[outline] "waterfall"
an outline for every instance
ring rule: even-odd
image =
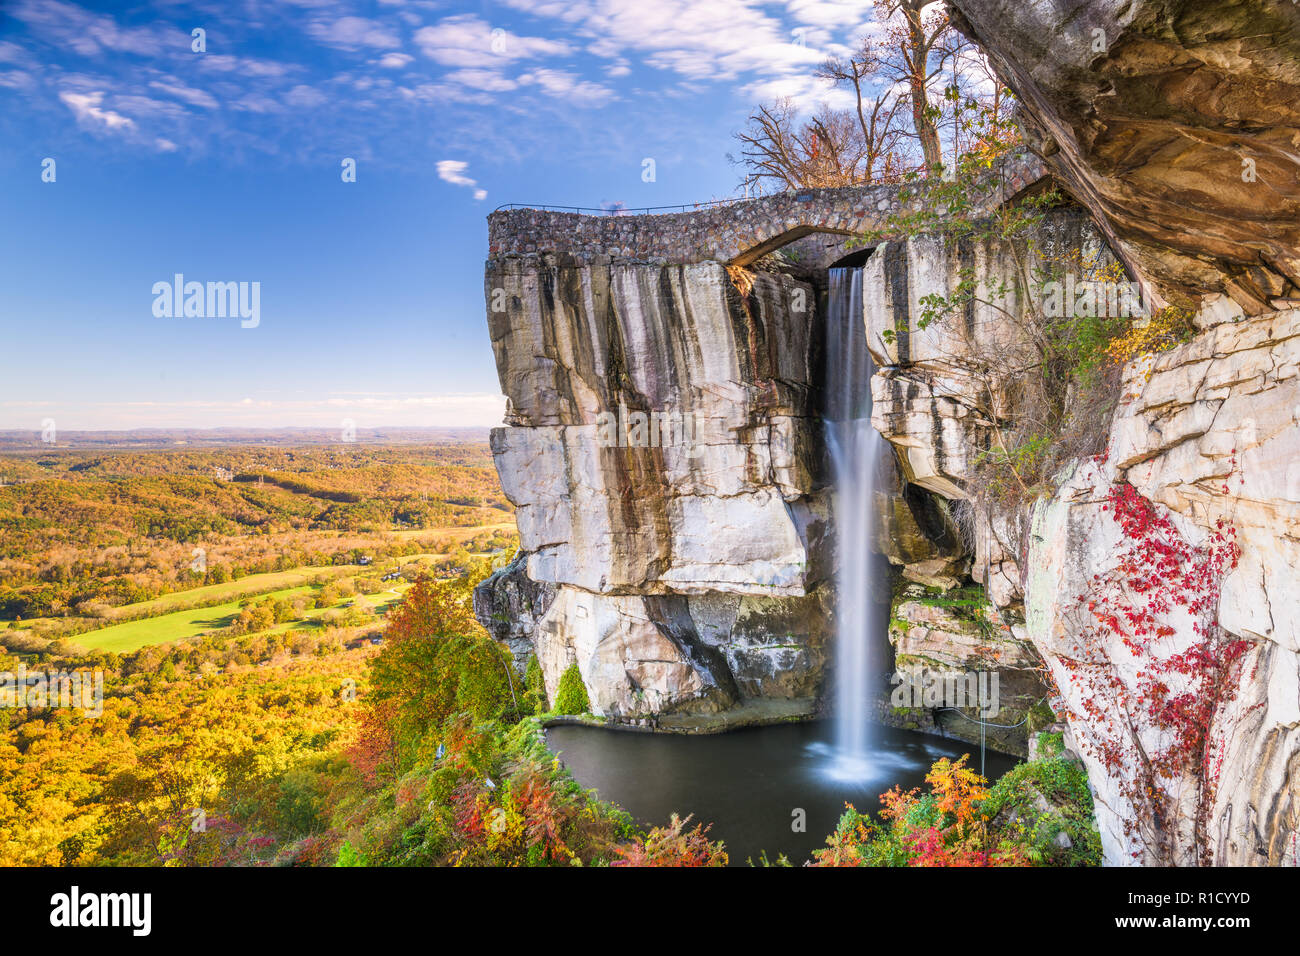
[[[826,313],[826,430],[832,468],[837,585],[834,709],[837,772],[850,776],[861,776],[866,773],[871,739],[870,709],[878,668],[870,649],[875,641],[870,582],[871,549],[874,538],[873,495],[877,461],[884,440],[871,425],[871,362],[867,348],[862,299],[862,270],[858,268],[829,269],[829,292]]]

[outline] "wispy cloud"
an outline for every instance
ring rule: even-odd
[[[435,25],[423,27],[414,34],[414,41],[424,55],[438,64],[455,67],[481,67],[495,59],[507,61],[566,55],[572,50],[566,41],[518,35],[500,27],[493,27],[473,14],[459,14],[444,19]]]
[[[584,80],[576,74],[564,71],[548,69],[540,69],[523,74],[519,78],[519,84],[536,84],[549,95],[562,98],[583,105],[596,105],[603,104],[616,96],[613,90],[598,83]]]
[[[400,41],[396,32],[377,21],[355,16],[345,16],[335,19],[320,18],[312,21],[307,28],[308,35],[327,45],[346,50],[356,50],[366,48],[392,48],[400,46]]]
[[[423,152],[423,131],[436,127],[442,138],[494,162],[538,147],[564,150],[578,141],[609,153],[620,136],[689,136],[690,116],[665,124],[662,115],[706,96],[732,97],[746,104],[788,96],[805,108],[846,98],[813,76],[814,67],[829,54],[846,52],[861,34],[880,29],[868,4],[850,0],[515,0],[458,11],[424,0],[391,0],[363,7],[354,0],[289,0],[284,4],[230,4],[215,16],[205,0],[147,0],[115,14],[92,12],[69,0],[18,0],[7,13],[14,28],[0,45],[0,94],[7,113],[24,100],[33,115],[48,114],[53,102],[67,108],[71,129],[113,134],[117,148],[158,149],[163,140],[179,150],[226,154],[234,163],[257,153],[306,162],[345,140],[354,154],[371,147],[380,162],[408,156],[408,166]],[[206,52],[192,51],[189,23],[208,25]],[[602,111],[614,122],[591,123],[590,113]]]
[[[207,109],[216,109],[219,105],[215,97],[209,93],[202,90],[189,87],[171,78],[150,81],[150,87],[194,106],[198,106]]]
[[[64,92],[59,94],[60,100],[71,109],[78,120],[93,126],[100,126],[112,130],[123,130],[135,128],[135,124],[133,120],[112,110],[101,109],[100,104],[105,96],[102,90],[86,93]]]
[[[36,35],[54,44],[63,46],[82,56],[97,56],[108,53],[126,53],[138,56],[154,56],[167,50],[189,50],[190,35],[174,27],[163,25],[122,27],[111,15],[90,12],[75,4],[56,0],[21,0],[7,13],[25,24]]]

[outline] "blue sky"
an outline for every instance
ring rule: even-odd
[[[876,26],[866,0],[600,0],[445,3],[410,0],[79,4],[60,0],[5,0],[0,10],[0,326],[4,342],[0,429],[37,429],[49,417],[63,430],[162,427],[337,425],[487,425],[499,423],[503,405],[486,331],[482,287],[487,213],[501,203],[660,205],[732,196],[740,176],[725,158],[753,105],[788,95],[807,105],[844,102],[812,76],[815,65]],[[178,273],[192,281],[260,282],[260,323],[249,329],[236,318],[155,317],[153,285]],[[356,160],[356,182],[340,178],[344,158]],[[655,182],[641,179],[646,158],[655,161]],[[42,181],[45,160],[53,160],[54,182]],[[206,50],[193,50],[200,28]]]

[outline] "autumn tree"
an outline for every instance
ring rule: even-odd
[[[905,86],[910,105],[912,128],[911,133],[919,143],[925,166],[931,169],[941,164],[943,159],[937,120],[938,113],[929,100],[929,91],[934,79],[942,73],[952,31],[948,15],[943,5],[927,0],[877,0],[877,15],[889,26],[877,70],[890,81]]]
[[[372,693],[368,696],[357,753],[367,769],[401,766],[418,753],[428,733],[439,729],[453,714],[468,713],[475,721],[518,718],[521,687],[507,652],[484,632],[472,614],[468,582],[437,582],[426,576],[419,579],[389,616],[383,651],[374,659],[371,669]]]

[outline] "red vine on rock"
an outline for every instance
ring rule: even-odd
[[[1073,685],[1080,690],[1081,714],[1074,715],[1088,727],[1094,754],[1119,782],[1119,791],[1134,809],[1135,818],[1123,818],[1127,837],[1139,836],[1170,862],[1178,822],[1174,800],[1164,782],[1185,779],[1196,784],[1196,808],[1192,834],[1201,863],[1210,862],[1207,820],[1213,804],[1223,753],[1210,739],[1215,717],[1236,694],[1241,659],[1252,644],[1227,633],[1218,622],[1218,607],[1224,578],[1236,567],[1240,553],[1235,529],[1220,517],[1203,544],[1192,544],[1176,527],[1169,516],[1125,481],[1111,486],[1104,508],[1120,526],[1124,540],[1114,570],[1093,576],[1090,593],[1077,599],[1092,620],[1082,628],[1073,655],[1060,658]],[[1142,662],[1134,683],[1126,683],[1105,650],[1117,640]],[[1193,641],[1178,651],[1170,646],[1179,631],[1172,625],[1183,615],[1190,618]],[[1161,746],[1148,754],[1139,731],[1157,730]]]

